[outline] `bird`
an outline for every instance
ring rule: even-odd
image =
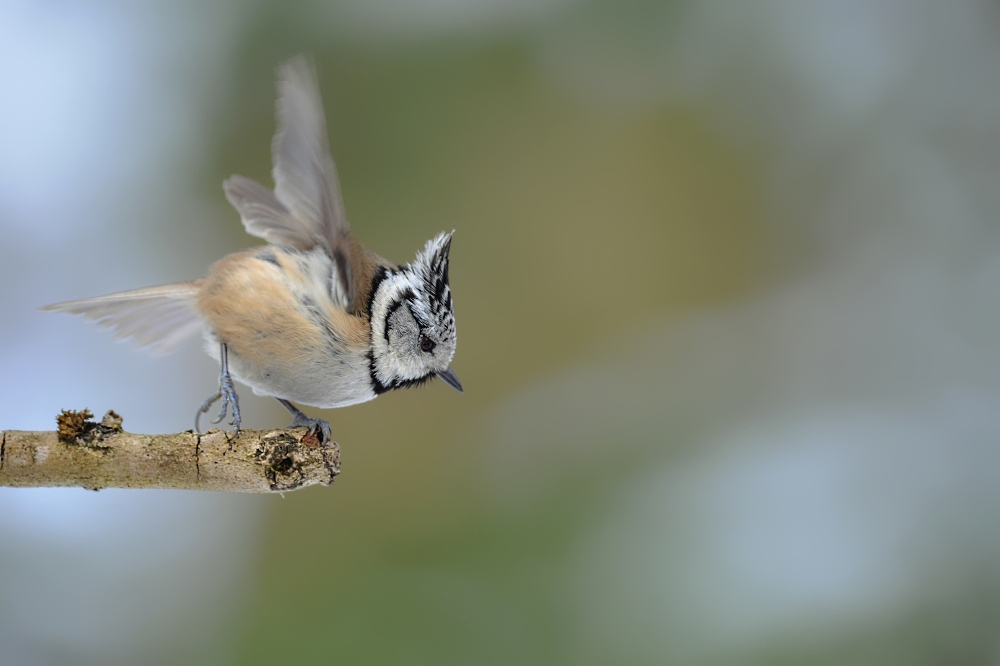
[[[240,433],[241,415],[233,379],[251,388],[255,394],[275,397],[294,417],[288,427],[307,426],[322,442],[331,440],[330,422],[306,416],[295,403],[331,409],[369,401],[388,391],[421,385],[436,377],[460,392],[463,388],[450,366],[456,351],[456,327],[449,277],[450,248],[454,232],[436,234],[407,265],[396,264],[367,249],[350,231],[328,137],[315,64],[301,54],[277,67],[276,131],[272,144],[274,190],[237,174],[223,181],[224,194],[239,214],[246,232],[268,243],[226,256],[212,264],[204,278],[42,306],[40,310],[76,314],[112,330],[116,339],[131,339],[137,346],[163,353],[202,333],[207,353],[220,363],[219,388],[196,411],[195,429],[200,432],[199,418],[221,399],[221,410],[212,423],[221,423],[231,409],[234,432]]]

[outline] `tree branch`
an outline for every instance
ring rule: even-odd
[[[165,435],[143,435],[124,432],[121,427],[122,418],[110,410],[99,424],[89,420],[92,415],[86,409],[82,412],[65,411],[58,417],[59,431],[3,431],[0,435],[0,486],[24,487],[77,486],[95,490],[103,488],[164,488],[246,492],[284,492],[315,484],[330,485],[339,473],[339,447],[336,442],[323,443],[307,428],[255,431],[243,430],[237,435],[214,429],[200,435],[191,431]]]

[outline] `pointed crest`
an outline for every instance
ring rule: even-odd
[[[447,323],[441,321],[446,315],[450,315],[452,305],[449,281],[449,255],[453,232],[448,233],[442,232],[427,242],[424,249],[417,254],[415,261],[411,264],[411,268],[420,281],[422,287],[421,291],[426,294],[430,313],[434,319],[441,323]]]

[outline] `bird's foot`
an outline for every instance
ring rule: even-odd
[[[329,422],[322,419],[308,417],[301,411],[294,415],[293,421],[287,426],[288,428],[303,427],[309,428],[311,432],[318,436],[323,444],[330,442],[332,438],[332,430]]]
[[[241,417],[239,407],[239,398],[234,388],[232,379],[228,371],[224,371],[220,376],[220,386],[218,392],[204,401],[196,415],[195,431],[200,433],[199,421],[202,414],[207,412],[215,402],[221,398],[222,402],[221,410],[216,418],[210,421],[213,425],[223,421],[231,406],[233,418],[230,424],[234,427],[236,433],[239,433],[241,425]]]

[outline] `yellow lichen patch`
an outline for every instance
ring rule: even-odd
[[[74,442],[85,430],[89,419],[93,417],[93,413],[88,408],[81,411],[71,410],[62,410],[60,414],[56,417],[59,441]]]

